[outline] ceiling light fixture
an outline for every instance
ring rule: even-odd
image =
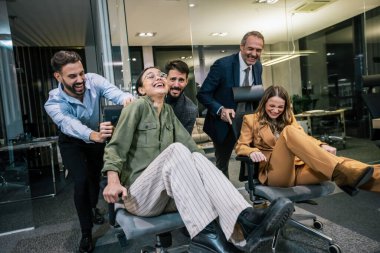
[[[299,54],[289,54],[291,55],[286,55],[267,61],[263,62],[262,65],[265,66],[269,66],[282,62],[295,58],[302,56]]]
[[[289,60],[295,58],[302,56],[308,56],[316,53],[316,51],[310,50],[301,50],[299,51],[288,52],[284,51],[274,51],[266,53],[263,54],[264,58],[266,56],[272,57],[276,56],[280,56],[279,57],[269,60],[263,60],[262,65],[264,66],[268,66],[272,65]]]
[[[255,3],[259,3],[270,4],[274,4],[278,2],[278,0],[255,0],[254,4]]]
[[[214,32],[210,34],[210,36],[219,37],[223,37],[227,36],[228,33],[226,32]]]
[[[140,32],[135,35],[138,37],[154,37],[156,34],[156,32]]]

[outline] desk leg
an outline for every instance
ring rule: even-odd
[[[307,120],[309,132],[308,134],[311,136],[313,136],[312,131],[312,126],[311,117],[309,116],[307,116]]]
[[[342,136],[344,140],[346,137],[346,131],[345,122],[345,118],[344,111],[340,112],[340,121],[342,125],[343,129],[343,131]]]
[[[56,180],[55,175],[54,158],[54,150],[53,145],[51,142],[49,146],[50,150],[51,166],[52,170],[53,184],[53,190],[54,188],[53,196],[57,195],[56,194]]]

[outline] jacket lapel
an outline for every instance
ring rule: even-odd
[[[239,54],[235,54],[233,61],[233,65],[232,63],[233,69],[233,76],[234,82],[233,86],[235,87],[239,87],[240,85],[240,75],[239,70],[240,72],[239,59]]]
[[[275,146],[276,142],[275,137],[272,132],[269,126],[265,125],[267,126],[260,127],[262,128],[259,130],[262,137],[262,140],[269,146],[273,148]]]

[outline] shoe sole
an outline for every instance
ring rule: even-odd
[[[258,229],[256,229],[248,236],[246,248],[251,252],[257,248],[261,248],[268,245],[272,243],[273,238],[277,231],[285,225],[287,221],[291,216],[294,211],[294,204],[290,200],[280,199],[273,203],[272,210],[266,215],[264,219],[265,219],[264,223],[259,225]]]
[[[359,190],[357,188],[368,182],[372,177],[374,170],[374,168],[370,166],[371,167],[368,167],[366,172],[363,174],[361,178],[359,178],[354,187],[350,186],[341,186],[340,188],[346,193],[351,196],[354,196],[358,194],[359,192]]]

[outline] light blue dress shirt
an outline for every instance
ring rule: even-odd
[[[102,122],[100,110],[101,102],[101,98],[103,97],[111,101],[115,104],[123,104],[124,100],[132,96],[131,94],[122,91],[103,77],[97,74],[91,73],[85,74],[86,80],[85,84],[86,88],[82,102],[79,100],[68,95],[63,89],[63,85],[59,83],[58,88],[54,89],[49,92],[49,97],[44,106],[47,113],[63,134],[83,140],[88,143],[93,142],[89,140],[91,131],[99,131],[99,123]]]

